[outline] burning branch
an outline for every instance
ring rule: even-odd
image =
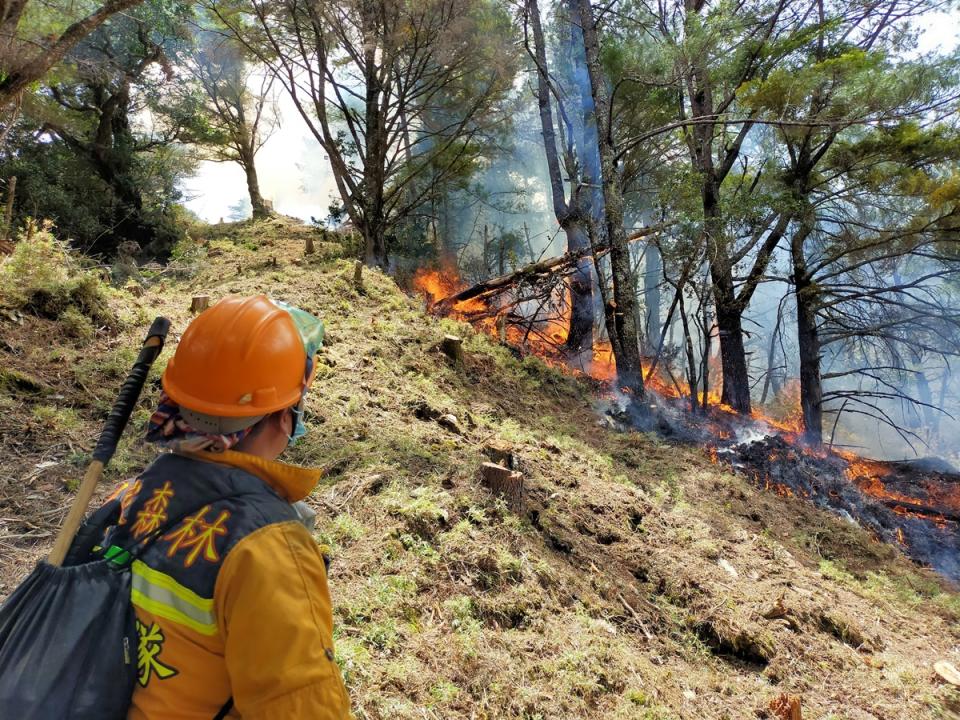
[[[594,253],[590,247],[574,252],[528,264],[510,273],[481,282],[441,299],[434,304],[432,309],[441,314],[449,314],[457,305],[469,301],[477,301],[486,304],[495,297],[523,286],[538,287],[545,282],[552,284],[557,280],[574,272],[580,259],[592,256],[594,261],[609,252],[609,246],[602,246]],[[643,228],[631,234],[628,238],[628,242],[636,241],[661,231],[673,223],[662,223]],[[517,304],[523,300],[517,300],[510,305]]]

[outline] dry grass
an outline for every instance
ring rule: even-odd
[[[352,266],[329,241],[310,259],[302,256],[305,229],[276,221],[263,226],[229,226],[214,239],[182,252],[176,273],[158,269],[142,297],[128,296],[117,310],[140,319],[117,331],[99,331],[87,347],[59,341],[57,321],[29,316],[0,322],[0,379],[19,372],[31,382],[0,381],[0,553],[0,593],[7,592],[49,543],[84,455],[149,315],[163,312],[183,331],[190,295],[265,292],[323,315],[329,337],[308,417],[311,432],[291,453],[290,460],[329,467],[326,483],[312,498],[321,515],[318,536],[334,549],[331,584],[336,606],[337,650],[359,718],[632,718],[772,718],[770,706],[783,693],[801,696],[805,718],[844,720],[957,717],[958,694],[936,680],[931,665],[940,658],[960,664],[960,601],[934,578],[864,532],[800,501],[764,494],[713,466],[695,449],[679,448],[640,434],[614,434],[597,425],[589,388],[530,359],[521,361],[467,327],[423,316],[420,301],[403,295],[388,277],[367,270],[364,293],[352,286]],[[517,515],[479,486],[477,471],[491,444],[511,450],[528,483],[525,508]],[[466,337],[467,367],[458,371],[432,348],[451,330]],[[133,471],[151,456],[130,431],[111,476]],[[457,416],[460,433],[424,418],[423,405]],[[139,411],[141,423],[156,391],[150,388]]]

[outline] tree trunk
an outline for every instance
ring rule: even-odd
[[[379,267],[386,271],[389,266],[388,254],[385,231],[382,225],[378,224],[368,224],[363,230],[365,242],[365,261],[368,266],[375,267]]]
[[[258,176],[255,163],[254,152],[247,152],[246,148],[240,163],[244,170],[245,174],[247,187],[252,209],[252,217],[256,220],[265,219],[269,217],[270,213],[260,192]]]
[[[805,239],[809,234],[809,228],[800,228],[791,239],[791,253],[797,310],[797,332],[799,351],[800,377],[800,399],[804,430],[803,439],[815,448],[822,444],[822,385],[820,368],[821,350],[816,311],[819,303],[818,292],[808,270],[804,250]]]
[[[751,409],[749,378],[747,370],[745,349],[743,341],[742,316],[740,309],[723,294],[718,293],[714,284],[717,324],[720,348],[722,376],[721,402],[741,413],[749,413]]]
[[[363,169],[364,205],[363,211],[364,223],[363,233],[366,241],[366,264],[388,270],[389,264],[386,236],[386,222],[384,202],[386,164],[388,151],[386,139],[387,132],[382,104],[384,90],[380,76],[380,69],[377,64],[378,20],[374,3],[363,3],[363,12],[365,93],[365,140]]]
[[[573,356],[591,351],[593,344],[594,309],[593,290],[593,263],[589,257],[579,258],[576,269],[569,279],[570,300],[571,306],[568,337],[566,343],[566,351]],[[577,252],[589,246],[589,240],[582,222],[578,219],[567,223],[565,228],[568,252]]]
[[[590,0],[577,0],[584,40],[584,49],[598,128],[598,149],[600,158],[606,229],[610,252],[616,332],[619,339],[619,353],[616,358],[618,385],[631,391],[637,400],[644,398],[644,390],[636,312],[636,286],[632,271],[629,248],[624,227],[624,203],[615,161],[615,150],[610,130],[610,104],[606,81],[602,70],[598,36]]]
[[[662,259],[658,248],[654,243],[650,243],[646,249],[644,274],[645,324],[644,332],[645,346],[644,355],[651,356],[656,354],[659,348],[658,338],[661,334],[660,320],[661,312],[661,281],[663,270]]]
[[[551,193],[555,217],[567,236],[567,252],[577,252],[590,246],[588,230],[585,226],[580,189],[572,188],[570,204],[564,196],[563,179],[560,167],[550,96],[545,43],[537,0],[527,0],[527,11],[533,33],[537,74],[537,96],[541,127],[550,179]],[[569,282],[571,309],[566,346],[566,352],[575,358],[582,352],[592,350],[594,317],[593,296],[593,264],[587,256],[578,261],[577,268]]]
[[[749,414],[751,410],[749,379],[743,340],[742,319],[743,309],[736,296],[732,265],[723,233],[719,197],[719,183],[710,177],[713,173],[712,161],[703,160],[708,166],[702,190],[702,197],[704,213],[704,226],[715,305],[721,357],[722,381],[721,402],[744,414]]]

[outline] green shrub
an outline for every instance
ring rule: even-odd
[[[106,326],[115,330],[119,323],[108,302],[108,289],[95,273],[83,269],[64,244],[57,240],[48,232],[41,232],[29,240],[18,242],[12,255],[0,265],[0,305],[26,311],[47,318],[66,322],[68,329],[78,333],[75,337],[86,337],[86,326],[82,327],[78,316],[82,316],[95,326]]]

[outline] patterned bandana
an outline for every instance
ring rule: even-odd
[[[163,391],[157,408],[149,420],[146,435],[146,441],[165,446],[175,451],[186,452],[210,451],[219,453],[234,447],[251,432],[256,423],[247,428],[228,434],[207,433],[194,429],[182,416],[180,406]],[[271,300],[280,308],[289,313],[297,328],[304,346],[306,358],[301,400],[294,412],[295,426],[290,438],[290,444],[307,432],[303,419],[302,405],[313,379],[315,356],[321,347],[324,335],[324,325],[319,319],[299,308],[276,300]]]

